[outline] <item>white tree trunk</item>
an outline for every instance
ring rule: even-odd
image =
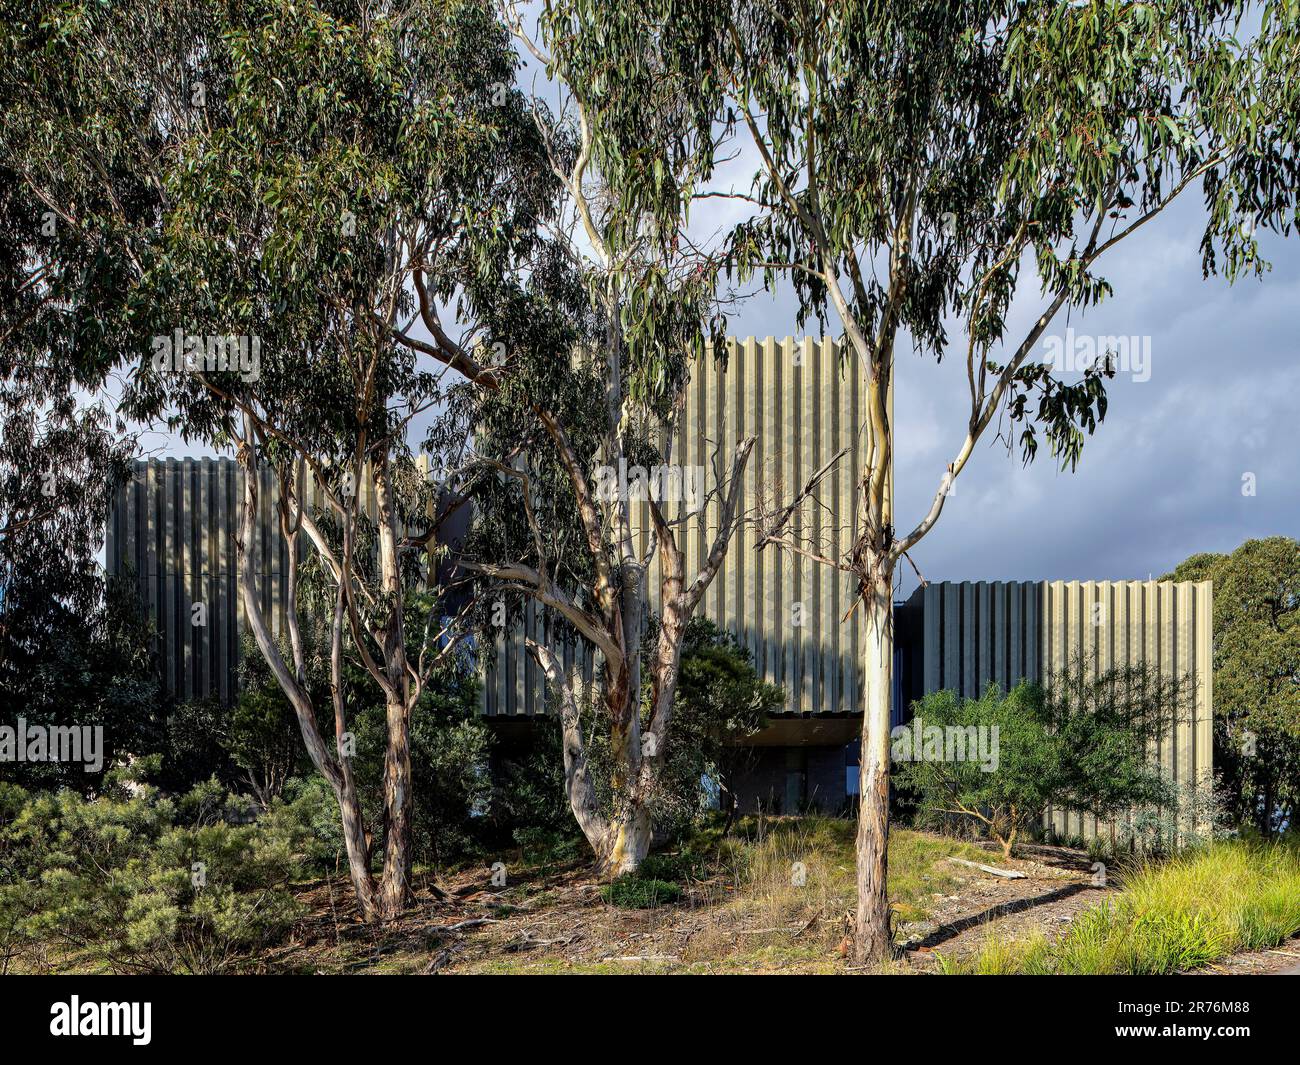
[[[860,790],[856,846],[857,858],[857,904],[854,943],[854,961],[861,964],[883,960],[894,955],[887,885],[890,776],[890,735],[893,649],[892,576],[877,563],[872,566],[870,585],[862,592],[866,609],[865,697],[860,760]]]

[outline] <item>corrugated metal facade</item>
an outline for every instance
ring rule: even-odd
[[[808,507],[809,529],[794,525],[796,537],[814,536],[830,555],[847,549],[864,444],[855,438],[864,395],[859,375],[840,364],[839,349],[833,341],[753,339],[730,342],[725,363],[708,355],[692,378],[667,461],[704,468],[704,489],[714,489],[737,441],[752,434],[757,440],[746,471],[741,511],[753,508],[760,492],[784,500],[843,447],[851,453],[820,485],[821,507]],[[108,570],[116,574],[130,566],[139,579],[142,599],[157,620],[168,686],[183,699],[213,694],[227,701],[233,694],[242,610],[237,596],[234,541],[243,476],[232,459],[169,459],[136,462],[132,479],[119,492],[108,530]],[[845,619],[853,599],[850,579],[804,557],[772,547],[756,553],[754,528],[742,526],[704,600],[702,613],[743,641],[766,680],[785,687],[789,714],[855,714],[860,710],[862,624],[856,613]],[[550,630],[544,611],[529,603],[523,624],[499,639],[485,671],[483,710],[489,716],[529,716],[546,711],[544,679],[523,645],[524,631],[546,640]],[[273,632],[282,633],[287,558],[275,524],[273,479],[264,474],[254,563]],[[697,569],[717,528],[721,503],[715,498],[696,514],[687,517],[685,502],[664,505],[665,517],[685,519],[678,528],[689,575]],[[565,648],[566,665],[593,676],[592,656],[586,648]],[[207,605],[207,626],[191,625],[191,607],[200,601]],[[642,547],[650,523],[643,503],[639,517]],[[658,587],[658,571],[651,573],[651,589]]]
[[[1195,685],[1194,704],[1153,754],[1174,783],[1190,785],[1208,779],[1213,767],[1212,582],[1102,581],[1041,581],[1037,582],[942,582],[917,590],[908,606],[921,605],[923,634],[921,692],[951,689],[964,696],[975,696],[993,681],[1005,688],[1022,679],[1043,680],[1065,669],[1076,658],[1091,664],[1095,674],[1126,665],[1148,664],[1170,678],[1190,675]],[[1088,838],[1121,826],[1100,825],[1091,816],[1057,810],[1049,813],[1049,823],[1061,836]]]
[[[761,493],[785,501],[836,453],[847,446],[851,453],[820,484],[821,507],[806,507],[812,529],[793,527],[796,540],[812,534],[830,556],[841,554],[848,548],[865,443],[857,438],[865,395],[859,373],[840,363],[839,346],[831,340],[731,340],[725,363],[709,354],[691,377],[679,426],[667,450],[671,464],[704,467],[705,489],[714,490],[737,442],[751,434],[757,439],[746,470],[741,512],[753,509]],[[705,595],[701,612],[747,646],[765,679],[786,689],[788,714],[860,713],[863,626],[857,612],[845,619],[853,600],[851,579],[805,557],[771,547],[757,554],[754,527],[745,525],[735,535],[724,563]],[[485,712],[489,715],[528,715],[544,712],[545,684],[523,644],[524,625],[497,641],[496,660],[487,670]],[[688,517],[684,503],[663,507],[666,519],[676,521],[688,577],[697,570],[718,527],[721,502],[715,498],[697,514]],[[543,613],[530,606],[526,626],[533,638],[546,638]],[[568,650],[568,665],[579,664],[588,678],[593,673],[590,653]],[[644,551],[650,517],[643,503],[639,517],[640,543]],[[652,609],[659,576],[656,564],[651,574]]]
[[[130,479],[118,489],[107,525],[106,569],[110,576],[133,574],[144,609],[153,617],[158,630],[160,664],[168,690],[184,701],[211,695],[227,702],[234,698],[243,612],[237,585],[236,531],[243,494],[243,471],[229,458],[170,458],[135,462]],[[277,484],[268,469],[260,472],[259,513],[252,553],[253,566],[263,611],[276,638],[285,633],[288,556],[276,517]],[[366,483],[361,486],[361,504],[373,514],[373,494]],[[318,501],[308,481],[309,506]],[[300,542],[300,560],[308,548]]]
[[[1198,682],[1195,713],[1157,753],[1176,781],[1190,781],[1211,768],[1211,585],[1105,582],[936,583],[919,590],[898,613],[897,636],[905,662],[898,670],[898,710],[924,692],[947,687],[970,696],[992,680],[1006,686],[1023,677],[1037,680],[1064,666],[1073,654],[1093,655],[1099,668],[1144,660],[1173,675],[1191,672]],[[821,486],[821,507],[808,508],[809,532],[832,554],[847,548],[863,446],[854,437],[863,391],[856,373],[845,373],[833,342],[752,340],[732,343],[725,365],[710,358],[692,379],[668,461],[706,468],[704,487],[712,490],[737,440],[752,434],[757,440],[746,472],[743,509],[753,508],[761,492],[785,499],[842,447],[851,455]],[[234,535],[243,475],[231,459],[167,459],[136,463],[131,480],[119,491],[108,529],[108,571],[136,573],[142,600],[158,622],[164,675],[171,690],[184,699],[211,694],[228,701],[234,694],[242,612],[237,591]],[[754,528],[742,526],[702,605],[704,614],[742,639],[767,681],[785,686],[788,714],[857,715],[861,705],[863,627],[856,613],[845,619],[853,598],[849,579],[800,555],[771,548],[756,554]],[[517,717],[545,713],[545,683],[523,644],[524,629],[545,640],[549,634],[545,612],[530,603],[524,626],[497,640],[495,659],[486,667],[482,709],[489,716]],[[254,561],[264,608],[275,635],[283,633],[287,557],[274,520],[274,480],[264,472]],[[684,502],[664,505],[667,518],[679,518],[688,574],[695,570],[716,530],[720,503],[716,499],[691,517]],[[1054,822],[1064,835],[1088,835],[1095,827],[1073,815],[1057,814]],[[566,664],[592,677],[591,654],[569,646]],[[193,625],[192,607],[201,602],[206,608],[206,625]],[[368,482],[361,484],[362,502],[373,513]]]

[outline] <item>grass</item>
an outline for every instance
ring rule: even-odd
[[[676,883],[639,875],[621,876],[609,884],[603,885],[600,890],[601,897],[609,904],[623,908],[642,909],[652,909],[659,905],[675,903],[680,899],[683,889]]]
[[[1124,894],[1081,915],[1064,936],[1054,942],[1039,934],[1014,942],[990,936],[976,953],[966,958],[940,957],[942,971],[952,974],[998,975],[1003,974],[1169,974],[1198,968],[1234,952],[1271,949],[1300,932],[1300,847],[1295,844],[1266,844],[1239,840],[1218,842],[1160,863],[1145,864],[1123,878]]]
[[[796,817],[743,820],[734,836],[716,842],[711,866],[719,876],[704,884],[709,907],[719,909],[722,920],[696,944],[718,957],[735,954],[732,929],[744,926],[747,946],[745,957],[763,967],[827,957],[844,937],[846,916],[855,908],[854,822],[834,818]],[[934,896],[951,893],[961,883],[954,867],[943,860],[952,856],[989,862],[988,852],[963,841],[899,828],[891,832],[889,852],[889,893],[900,923],[925,920]]]
[[[718,825],[703,828],[675,851],[650,855],[636,875],[623,878],[600,888],[607,911],[582,910],[573,917],[581,923],[585,957],[562,957],[539,950],[477,957],[459,970],[494,973],[835,973],[845,965],[838,951],[855,898],[854,823],[825,817],[744,818],[724,837]],[[944,859],[953,856],[990,862],[988,852],[968,842],[897,828],[890,835],[890,892],[901,922],[925,919],[936,896],[960,890],[961,870]],[[683,926],[694,929],[686,942],[666,931]],[[549,925],[540,935],[553,938],[564,933]],[[633,955],[604,958],[605,952]]]

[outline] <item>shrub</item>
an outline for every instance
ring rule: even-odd
[[[896,783],[916,798],[923,820],[945,826],[955,817],[984,828],[1009,857],[1020,834],[1039,824],[1048,805],[1105,817],[1128,810],[1176,811],[1178,794],[1149,761],[1149,746],[1168,733],[1182,715],[1187,682],[1165,679],[1143,667],[1129,667],[1092,678],[1077,664],[1042,686],[1023,682],[1007,694],[992,684],[979,699],[961,699],[949,690],[930,694],[916,704],[913,722],[895,731]],[[1194,824],[1185,810],[1176,816],[1189,830]],[[978,736],[978,758],[968,749]]]
[[[748,650],[731,634],[703,617],[689,621],[683,639],[667,756],[657,780],[653,814],[657,832],[676,837],[699,822],[701,816],[717,799],[735,816],[732,783],[744,760],[752,757],[752,749],[738,742],[762,729],[770,713],[781,710],[785,697],[783,688],[766,683],[754,667]],[[653,648],[654,640],[646,640],[646,648]]]
[[[529,732],[525,742],[509,744],[499,739],[493,751],[493,768],[489,808],[481,826],[482,839],[493,846],[513,842],[526,851],[545,852],[576,850],[575,856],[583,852],[586,844],[577,827],[565,794],[562,748],[559,726],[552,718],[538,722]]]
[[[241,690],[224,729],[224,743],[230,759],[239,771],[240,785],[249,788],[262,806],[267,807],[281,795],[290,778],[311,772],[296,716],[262,656],[251,633],[245,633],[241,646],[240,665]]]
[[[623,908],[647,909],[676,902],[681,898],[682,890],[678,884],[660,880],[644,878],[636,874],[629,874],[618,878],[601,888],[601,897],[609,904]]]
[[[689,854],[659,853],[649,855],[642,861],[636,873],[642,878],[680,883],[697,875],[701,870],[703,860],[701,856]]]
[[[590,849],[585,838],[571,825],[561,830],[538,827],[521,827],[514,829],[513,836],[526,863],[534,865],[571,864],[590,858]]]
[[[475,680],[467,676],[448,672],[435,676],[412,711],[409,730],[414,808],[412,841],[415,860],[428,863],[446,862],[471,851],[476,815],[486,807],[492,790],[488,767],[491,734],[478,713],[478,692]],[[353,762],[368,825],[383,825],[382,794],[383,764],[387,724],[384,704],[378,699],[356,712],[357,755]]]
[[[120,972],[220,973],[240,968],[287,934],[300,909],[286,888],[301,863],[303,832],[297,812],[280,807],[254,824],[230,824],[223,814],[241,806],[207,787],[176,802],[147,787],[134,795],[86,800],[71,791],[31,796],[7,793],[4,799],[5,822],[0,829],[0,911],[7,919],[10,937],[6,953],[11,960],[35,942],[54,941],[82,952],[94,965]]]
[[[292,823],[300,843],[304,871],[333,869],[337,873],[346,861],[340,811],[333,792],[328,783],[317,774],[302,778],[292,778],[286,783],[283,803],[273,805],[265,816],[269,818],[288,818]]]

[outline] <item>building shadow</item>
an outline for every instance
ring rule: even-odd
[[[940,926],[922,940],[910,945],[906,949],[914,950],[922,948],[931,949],[953,939],[973,928],[1003,917],[1027,911],[1069,898],[1083,891],[1100,890],[1087,883],[1075,883],[1031,898],[1013,900],[990,907],[980,912]]]

